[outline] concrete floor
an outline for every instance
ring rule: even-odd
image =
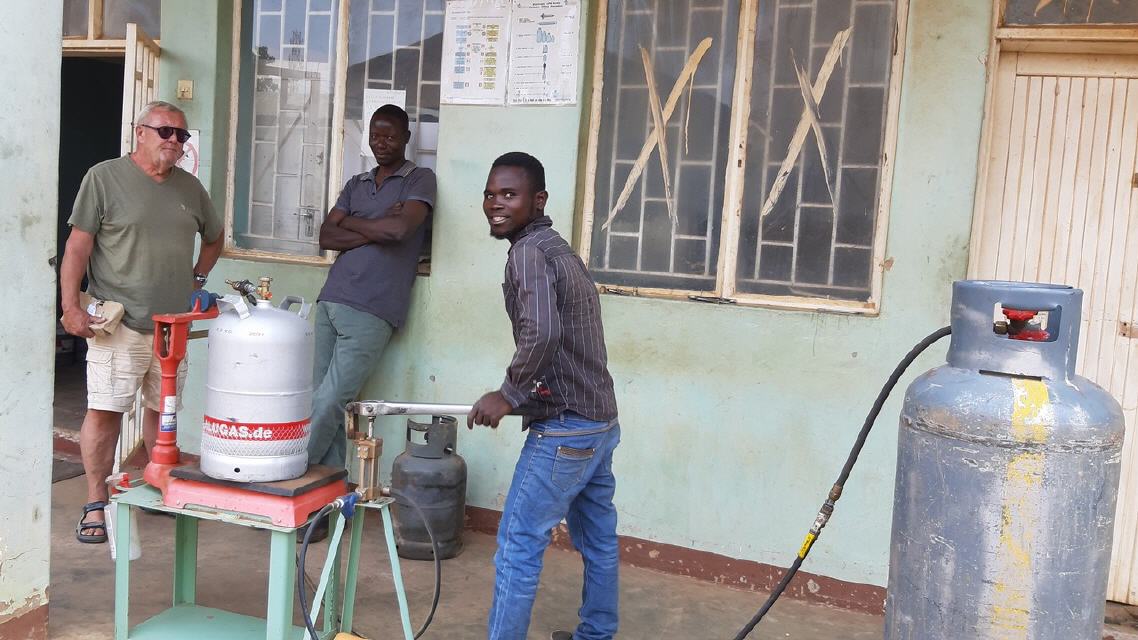
[[[686,578],[623,566],[621,580],[621,639],[730,639],[761,604],[760,596]],[[49,637],[56,640],[101,640],[113,636],[113,568],[107,545],[83,545],[74,540],[74,525],[84,501],[84,478],[80,476],[53,485]],[[264,616],[269,535],[244,527],[208,522],[200,525],[198,603],[250,615]],[[443,562],[443,593],[434,623],[423,639],[473,639],[485,637],[485,621],[493,584],[494,537],[466,532],[466,549],[459,557]],[[788,599],[780,601],[751,637],[812,640],[878,640],[882,633],[882,617],[833,609]],[[172,565],[173,519],[158,515],[139,515],[143,556],[133,563],[131,578],[131,625],[135,625],[167,608],[171,597],[169,575]],[[370,638],[399,638],[398,616],[378,517],[366,522],[355,630]],[[547,553],[529,638],[545,640],[552,629],[575,627],[581,587],[581,566],[578,554],[551,548]],[[416,629],[429,607],[433,576],[431,563],[403,561],[402,568]],[[308,574],[316,577],[325,557],[327,542],[310,552]]]

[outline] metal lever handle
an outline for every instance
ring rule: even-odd
[[[375,401],[369,400],[349,403],[345,408],[347,413],[364,416],[397,415],[465,415],[471,412],[474,405],[429,403],[418,403]]]

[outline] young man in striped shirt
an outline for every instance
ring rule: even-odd
[[[478,424],[496,427],[507,413],[521,414],[528,435],[519,457],[499,527],[495,589],[488,625],[489,640],[525,640],[545,551],[553,528],[565,518],[573,543],[584,559],[584,583],[580,622],[575,632],[555,631],[552,640],[611,640],[617,631],[618,549],[612,456],[621,437],[612,380],[608,370],[598,293],[586,267],[544,214],[546,199],[544,167],[534,156],[514,151],[495,159],[484,190],[483,207],[493,237],[510,241],[503,288],[507,313],[511,320],[516,349],[501,387],[480,397],[468,417],[468,427]]]

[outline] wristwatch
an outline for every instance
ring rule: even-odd
[[[194,272],[194,280],[200,285],[204,286],[207,281],[207,277],[205,274]]]

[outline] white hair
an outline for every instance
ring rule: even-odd
[[[154,111],[166,111],[181,114],[185,120],[185,112],[177,106],[168,102],[157,100],[148,103],[140,110],[134,121],[135,125],[139,125],[143,123],[148,116]]]

